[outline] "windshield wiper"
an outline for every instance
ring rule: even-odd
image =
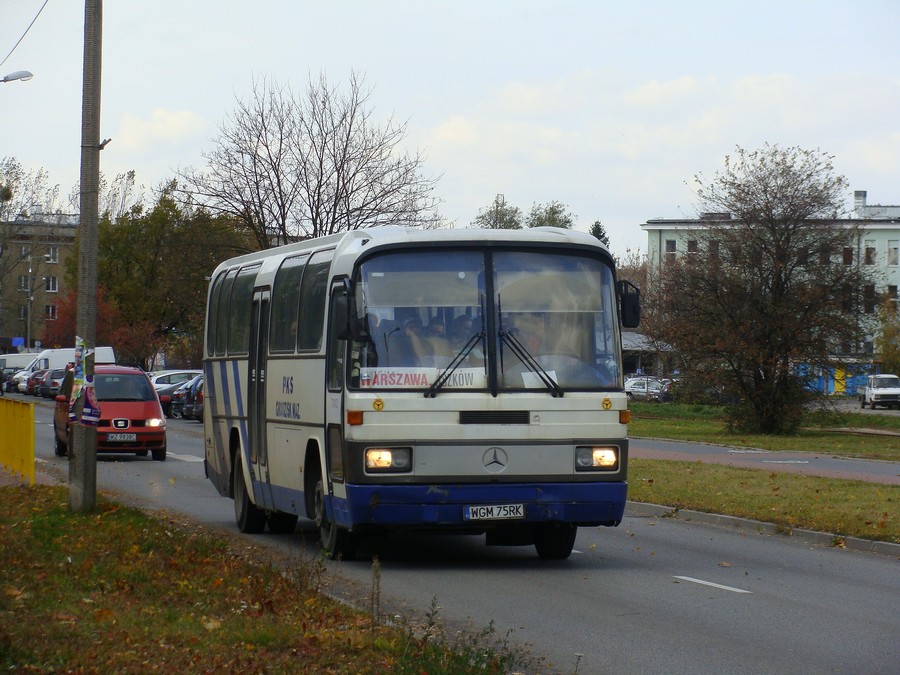
[[[499,334],[501,341],[506,344],[516,357],[531,371],[536,374],[545,386],[551,393],[555,397],[561,397],[565,394],[562,389],[558,384],[537,361],[534,357],[520,341],[511,333],[501,328]]]
[[[465,344],[424,393],[424,397],[435,397],[438,390],[442,389],[453,373],[472,351],[479,341],[483,340],[485,336],[485,331],[481,330],[471,336]]]

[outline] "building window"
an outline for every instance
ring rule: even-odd
[[[843,247],[843,265],[853,265],[853,251],[852,247]]]
[[[695,254],[699,252],[698,240],[688,240],[687,245],[687,252],[690,254]]]
[[[666,262],[674,262],[675,258],[676,250],[676,242],[673,238],[665,241]]]
[[[853,312],[853,286],[845,285],[842,290],[841,297],[842,308],[844,312],[849,314]]]
[[[898,285],[889,285],[887,294],[889,302],[888,305],[889,310],[896,313],[898,309]]]
[[[54,276],[45,277],[45,284],[46,292],[53,293],[58,292],[58,278]]]
[[[57,305],[45,305],[45,316],[46,320],[55,320],[58,318],[57,311]]]
[[[896,266],[900,265],[900,240],[888,240],[887,263],[890,266]]]
[[[868,339],[864,341],[864,351],[866,355],[870,356],[874,355],[874,342]]]
[[[59,247],[54,245],[47,247],[47,253],[45,257],[48,263],[59,263]]]
[[[28,291],[28,275],[19,275],[18,290],[23,291]]]
[[[19,305],[19,320],[26,321],[28,317],[28,309],[27,305]]]
[[[709,242],[709,257],[711,260],[718,261],[720,253],[720,243],[717,239]]]
[[[820,265],[825,266],[831,264],[831,250],[826,246],[820,249],[819,254],[819,259]]]
[[[876,265],[876,249],[874,240],[865,240],[864,264],[869,265]]]
[[[876,304],[875,285],[864,285],[864,314],[870,314],[874,313]]]

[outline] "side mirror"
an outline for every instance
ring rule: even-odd
[[[626,328],[635,328],[639,326],[640,322],[640,292],[639,288],[629,281],[623,280],[619,280],[617,286],[620,303],[620,314],[622,326]]]
[[[334,324],[335,336],[340,340],[348,340],[351,336],[351,313],[350,300],[351,296],[349,280],[344,279],[343,288],[335,291],[332,295],[332,306],[331,315],[334,320]]]

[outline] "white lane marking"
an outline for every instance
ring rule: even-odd
[[[205,458],[191,455],[184,455],[176,454],[171,452],[167,452],[167,458],[172,458],[187,462],[203,462]]]
[[[683,576],[674,576],[674,578],[690,582],[708,586],[737,593],[752,594],[751,591],[740,589],[719,584],[694,578]]]
[[[763,463],[788,464],[809,464],[809,460],[763,460],[762,464]]]
[[[770,452],[770,451],[754,449],[732,449],[728,450],[728,454],[766,454]]]

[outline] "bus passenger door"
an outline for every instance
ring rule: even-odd
[[[270,484],[267,447],[266,410],[266,378],[270,293],[270,289],[256,289],[254,293],[251,318],[248,369],[248,394],[247,399],[248,421],[248,432],[251,475],[259,482],[253,486],[256,506],[263,508],[271,508],[273,503]]]
[[[344,479],[343,454],[343,416],[344,412],[343,395],[345,360],[347,349],[346,341],[338,339],[336,328],[338,320],[334,315],[335,304],[334,299],[336,295],[344,293],[343,283],[333,283],[331,290],[330,316],[326,333],[328,344],[326,352],[326,399],[325,403],[326,433],[326,460],[325,475],[327,482],[326,491],[329,496],[346,497],[343,483]]]

